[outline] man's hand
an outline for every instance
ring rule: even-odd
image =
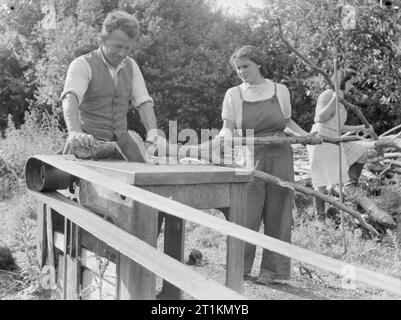
[[[68,136],[68,140],[71,144],[73,141],[77,141],[81,147],[92,147],[94,144],[95,140],[93,136],[82,132],[75,131],[71,131]]]
[[[368,136],[372,136],[374,133],[374,129],[372,125],[368,125],[370,126],[367,128],[363,125],[361,127],[361,131],[362,131],[364,135]]]

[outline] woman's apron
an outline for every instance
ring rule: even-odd
[[[312,181],[315,187],[321,187],[339,184],[340,180],[339,175],[340,170],[339,159],[339,146],[334,144],[326,143],[318,145],[308,145],[307,148],[311,172]],[[347,142],[342,144],[342,161],[341,165],[342,169],[342,183],[349,181],[348,169],[354,162],[365,162],[369,145],[361,141],[356,141],[354,142]],[[329,120],[323,123],[315,123],[312,127],[311,132],[316,132],[320,135],[328,137],[338,138],[338,117],[336,112]],[[347,112],[344,106],[340,103],[339,108],[341,121],[340,126],[342,129],[347,119]]]
[[[256,177],[253,182],[248,185],[247,194],[247,206],[246,227],[259,232],[262,218],[264,223],[264,234],[291,243],[291,227],[293,200],[293,192],[288,189],[267,183]],[[244,133],[246,129],[254,129],[254,137],[275,136],[284,137],[285,119],[279,103],[275,84],[274,96],[266,100],[252,102],[244,101],[239,87],[240,95],[243,102],[242,129]],[[254,145],[254,158],[257,165],[256,169],[266,172],[288,181],[294,182],[293,151],[291,145]],[[268,250],[263,250],[260,274],[269,277],[281,279],[288,279],[290,275],[290,259],[284,256]],[[255,246],[247,243],[245,247],[245,254],[244,275],[250,274],[255,256]]]

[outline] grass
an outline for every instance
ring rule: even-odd
[[[21,289],[36,288],[39,280],[39,270],[36,264],[36,202],[33,197],[28,194],[24,181],[24,167],[27,159],[36,154],[50,154],[54,153],[63,146],[65,135],[59,128],[57,118],[46,113],[40,115],[35,112],[27,112],[25,116],[25,122],[20,128],[16,128],[10,116],[8,126],[4,134],[4,138],[0,137],[0,245],[10,248],[16,258],[18,267],[15,272],[4,275],[4,281],[8,283],[11,278],[20,285],[10,290],[3,290],[10,294]],[[0,297],[4,292],[0,292]]]
[[[23,195],[19,193],[16,197],[2,201],[0,218],[1,220],[1,230],[0,245],[4,246],[10,249],[16,261],[17,266],[12,272],[7,274],[8,278],[12,277],[14,283],[20,283],[10,292],[8,287],[6,292],[0,292],[0,299],[5,294],[15,294],[15,293],[31,287],[36,288],[39,281],[39,269],[36,263],[36,215],[34,209],[36,207],[34,199],[27,194]]]
[[[320,222],[314,221],[307,223],[303,222],[293,231],[293,243],[300,247],[356,265],[394,277],[401,278],[401,262],[400,257],[401,251],[398,242],[400,236],[390,230],[380,243],[374,239],[369,240],[361,238],[362,233],[360,229],[354,230],[347,228],[346,233],[347,253],[344,252],[343,238],[341,230],[332,223],[325,225]]]

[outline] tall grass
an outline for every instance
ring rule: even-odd
[[[25,122],[20,128],[16,128],[15,123],[10,115],[8,119],[8,125],[5,131],[4,138],[0,138],[0,199],[11,199],[15,193],[24,192],[25,188],[24,179],[24,167],[27,159],[36,154],[52,154],[62,147],[65,139],[65,132],[60,129],[58,118],[45,112],[41,114],[34,111],[25,113]]]
[[[36,262],[36,200],[27,193],[24,176],[24,169],[26,161],[29,157],[38,154],[53,154],[64,145],[65,133],[60,129],[58,118],[45,112],[41,114],[33,111],[25,113],[25,122],[20,128],[16,127],[10,115],[8,125],[4,133],[4,137],[0,137],[0,194],[1,210],[0,214],[1,224],[0,244],[5,245],[10,248],[17,261],[18,269],[15,275],[15,281],[21,284],[14,290],[10,290],[7,295],[15,293],[20,289],[39,288],[38,284],[40,272]],[[0,292],[0,297],[7,293]],[[19,299],[26,299],[25,295]]]

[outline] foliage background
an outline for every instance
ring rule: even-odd
[[[397,110],[400,100],[400,12],[390,8],[380,8],[375,1],[347,1],[358,7],[358,24],[356,30],[346,32],[338,27],[337,0],[266,0],[265,10],[253,10],[241,17],[228,15],[221,10],[212,10],[213,0],[124,0],[55,0],[57,8],[57,30],[43,30],[40,23],[44,15],[41,11],[39,0],[0,0],[0,221],[0,247],[11,244],[12,251],[25,257],[19,272],[15,274],[17,281],[0,282],[8,293],[18,283],[20,288],[38,281],[39,272],[35,268],[35,202],[24,187],[24,167],[26,159],[35,154],[54,154],[63,144],[65,137],[64,124],[58,98],[61,92],[68,65],[77,56],[97,47],[101,23],[107,13],[118,7],[135,14],[141,23],[142,34],[132,55],[141,67],[150,93],[155,101],[159,125],[166,131],[168,120],[177,120],[180,128],[219,128],[221,105],[226,89],[240,82],[227,62],[235,47],[245,44],[253,44],[263,48],[267,58],[267,66],[273,80],[286,84],[290,90],[294,119],[308,131],[312,123],[316,97],[324,86],[323,80],[291,54],[278,38],[274,20],[277,15],[281,17],[287,37],[293,45],[316,63],[331,73],[335,47],[342,65],[356,68],[360,73],[359,84],[350,99],[361,107],[364,114],[379,134],[400,123],[401,113]],[[302,247],[353,263],[364,264],[375,270],[397,277],[401,274],[399,238],[391,235],[382,242],[361,241],[358,233],[348,232],[349,253],[342,258],[342,233],[333,226],[323,227],[311,221],[310,216],[299,206],[294,217],[294,243]],[[225,241],[205,230],[189,225],[191,247],[198,248],[215,263],[208,271],[210,276],[220,272],[222,280],[225,276],[223,255]],[[335,290],[337,299],[343,299],[348,294],[360,300],[361,292]],[[143,134],[143,127],[139,124],[138,117],[132,117],[131,126]],[[399,181],[396,187],[390,185],[391,191],[400,193]],[[381,204],[388,205],[390,199],[384,195]],[[11,224],[15,224],[15,231],[9,232]],[[313,292],[323,290],[320,284]],[[342,282],[337,278],[329,283]]]
[[[40,26],[43,15],[39,1],[21,0],[3,0],[4,4],[0,10],[0,71],[0,127],[3,135],[7,126],[8,113],[12,115],[17,128],[23,123],[25,110],[34,109],[60,115],[60,125],[64,127],[58,97],[61,91],[69,63],[77,56],[98,46],[98,33],[105,15],[112,10],[119,8],[135,14],[140,22],[142,34],[132,54],[142,69],[150,93],[155,100],[159,125],[166,131],[168,120],[178,120],[179,129],[219,128],[221,124],[220,115],[222,102],[226,89],[240,82],[227,62],[235,47],[245,44],[255,44],[264,50],[272,79],[286,84],[290,89],[293,108],[293,118],[307,130],[311,128],[316,97],[324,86],[323,80],[313,71],[302,64],[279,40],[275,24],[276,15],[282,18],[285,34],[292,44],[317,64],[331,72],[335,49],[343,67],[353,67],[361,73],[356,90],[349,98],[361,107],[364,114],[379,133],[399,123],[401,115],[397,110],[400,100],[399,86],[401,74],[400,41],[400,11],[393,8],[381,8],[376,1],[346,1],[356,6],[358,11],[356,30],[346,31],[340,27],[337,7],[340,2],[331,0],[267,0],[265,9],[251,10],[249,14],[241,16],[228,15],[221,9],[213,9],[213,1],[201,0],[88,0],[56,0],[57,30],[45,30]],[[139,124],[138,117],[132,117],[132,126],[143,134],[143,127]]]

